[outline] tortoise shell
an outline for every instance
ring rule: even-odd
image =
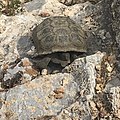
[[[86,52],[86,41],[85,39],[86,35],[84,31],[83,31],[81,27],[68,17],[62,16],[54,16],[52,17],[46,18],[46,19],[33,29],[33,33],[32,33],[34,45],[35,45],[37,52],[40,55],[44,55],[53,53],[58,52],[67,52],[71,51],[80,52]]]

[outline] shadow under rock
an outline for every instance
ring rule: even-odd
[[[93,34],[91,31],[90,34],[86,41],[87,45],[87,53],[86,54],[87,56],[90,55],[97,53],[98,51],[102,51],[102,43],[101,39],[97,34]]]

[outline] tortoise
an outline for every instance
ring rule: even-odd
[[[77,24],[72,20],[68,17],[62,16],[52,16],[43,20],[39,25],[34,28],[32,34],[34,46],[35,46],[38,57],[35,59],[40,59],[38,60],[41,67],[42,68],[46,68],[50,62],[54,63],[59,64],[63,67],[64,67],[73,61],[76,57],[79,53],[85,53],[87,52],[86,39],[86,34],[83,30],[79,24]],[[73,60],[71,60],[72,58]]]

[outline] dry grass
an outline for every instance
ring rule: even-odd
[[[0,8],[1,14],[4,14],[10,16],[10,15],[14,15],[19,12],[22,12],[22,6],[20,6],[24,3],[31,1],[32,0],[0,0]],[[17,8],[21,7],[21,9],[19,9]]]

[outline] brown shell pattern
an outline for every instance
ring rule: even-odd
[[[42,22],[36,27],[34,28],[32,36],[33,36],[33,41],[39,55],[50,54],[50,53],[59,52],[66,52],[71,51],[82,52],[86,52],[86,38],[85,40],[86,35],[84,31],[83,31],[81,27],[68,17],[60,16],[53,16],[55,17],[50,17],[46,19]]]

